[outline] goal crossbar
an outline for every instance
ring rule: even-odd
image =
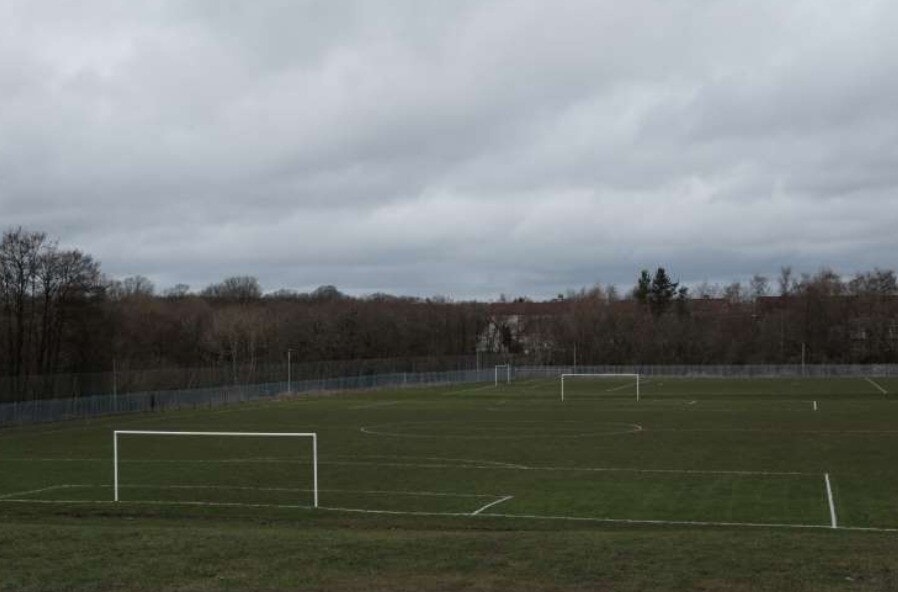
[[[640,401],[640,395],[639,374],[633,373],[563,373],[561,376],[561,401],[565,401],[565,395],[564,386],[565,378],[635,378],[636,396],[636,400]]]
[[[114,479],[114,501],[119,502],[119,466],[118,441],[119,435],[177,436],[239,437],[292,437],[311,438],[312,443],[313,493],[313,507],[318,507],[318,468],[317,433],[251,432],[221,432],[199,431],[165,431],[143,430],[114,430],[113,435]]]

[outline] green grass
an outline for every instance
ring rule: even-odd
[[[898,380],[878,379],[659,379],[643,381],[639,403],[630,379],[569,380],[562,404],[557,379],[486,385],[380,391],[295,398],[256,404],[6,429],[0,432],[0,590],[285,590],[289,589],[582,590],[898,590],[898,396]],[[312,508],[312,459],[309,439],[120,436],[121,503],[113,503],[112,433],[115,429],[318,433],[321,508]],[[839,528],[831,529],[824,474],[830,474]]]

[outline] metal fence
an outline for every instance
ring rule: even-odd
[[[320,392],[490,382],[495,378],[494,367],[475,369],[434,372],[418,372],[378,374],[293,381],[289,388],[286,382],[187,389],[163,390],[124,394],[35,400],[0,404],[0,426],[40,423],[122,414],[196,408],[213,408],[232,404],[272,398],[281,395],[300,395]],[[898,365],[814,365],[676,366],[605,365],[601,366],[522,366],[513,368],[514,379],[550,378],[565,373],[636,373],[645,376],[761,378],[792,377],[898,377]]]
[[[294,380],[315,380],[325,378],[389,374],[442,372],[488,368],[501,363],[523,364],[530,362],[525,357],[481,352],[475,355],[437,356],[373,359],[302,361],[295,359],[288,365],[286,355],[283,361],[230,364],[196,367],[133,368],[120,363],[115,371],[87,373],[13,376],[0,376],[0,403],[37,399],[77,398],[103,394],[145,393],[151,391],[202,389],[217,387],[255,385],[286,381],[290,377]]]
[[[260,384],[228,386],[194,389],[165,390],[123,394],[34,400],[0,404],[0,426],[51,422],[73,419],[82,419],[107,415],[199,408],[212,408],[232,404],[272,398],[289,393],[286,381]],[[289,394],[298,395],[334,391],[469,383],[493,380],[493,368],[478,370],[462,370],[439,372],[398,373],[292,381]]]
[[[579,366],[523,366],[514,368],[514,378],[542,378],[558,376],[562,373],[603,373],[638,374],[644,376],[696,377],[767,378],[862,377],[898,377],[898,365],[892,364],[866,365],[796,365],[601,365]]]

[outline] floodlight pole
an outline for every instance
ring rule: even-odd
[[[292,393],[291,382],[291,359],[292,349],[288,348],[287,351],[287,393],[290,394]]]

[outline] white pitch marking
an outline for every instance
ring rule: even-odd
[[[633,428],[621,431],[594,431],[560,434],[532,434],[526,433],[510,435],[482,435],[415,433],[391,432],[382,430],[391,426],[439,425],[455,423],[450,421],[413,421],[411,422],[394,422],[360,427],[360,431],[365,434],[388,437],[420,439],[437,438],[468,440],[498,440],[548,438],[564,439],[622,435],[641,432],[645,429],[641,425],[633,423],[611,422],[602,425],[614,425]],[[539,422],[535,420],[506,421],[497,420],[478,423],[530,424]],[[585,422],[572,420],[556,423],[587,423]]]
[[[815,399],[813,402],[813,411],[818,411],[818,407],[817,402]]]
[[[635,383],[628,383],[630,384],[626,384],[614,387],[609,388],[604,392],[612,392],[625,389],[628,388],[633,388],[635,385]],[[643,381],[643,386],[645,383],[645,381]]]
[[[349,407],[349,409],[353,410],[370,408],[388,406],[397,404],[403,402],[400,400],[394,400],[396,401],[391,401],[372,403],[368,404]]]
[[[471,515],[477,515],[481,513],[485,510],[496,505],[509,500],[515,496],[509,495],[496,500],[495,500],[485,505],[471,513]]]
[[[492,383],[486,386],[474,387],[449,391],[439,394],[445,396],[453,395],[458,394],[469,392],[479,391],[494,388],[494,385]]]
[[[108,459],[102,458],[0,458],[0,463],[5,462],[28,462],[26,463],[35,462],[108,462]]]
[[[827,473],[824,475],[825,479],[825,483],[829,506],[830,515],[831,519],[831,528],[837,528],[837,521],[835,508],[830,481],[829,474]]]
[[[875,381],[868,377],[864,377],[866,378],[864,379],[875,387],[883,394],[888,394],[888,391]]]
[[[0,498],[0,502],[56,504],[137,505],[234,507],[314,510],[374,514],[445,517],[472,517],[471,513],[382,510],[321,506],[317,508],[307,505],[291,505],[180,501],[176,502],[156,501],[133,501],[115,502],[108,500],[62,500],[16,499]],[[833,529],[831,525],[809,524],[759,523],[737,522],[687,521],[585,517],[571,516],[482,513],[476,517],[540,520],[591,522],[625,524],[665,525],[682,526],[773,528],[787,529]],[[838,530],[866,532],[898,533],[898,528],[837,526]]]
[[[135,500],[131,501],[93,500],[58,500],[36,499],[0,499],[0,503],[6,502],[23,503],[56,504],[95,504],[102,505],[113,504],[117,507],[128,504],[133,505],[185,506],[232,507],[261,508],[301,509],[314,510],[313,506],[296,504],[292,505],[260,504],[237,502],[206,502],[184,501],[157,501],[149,500],[145,501]]]
[[[469,464],[495,466],[509,468],[525,469],[529,467],[524,465],[499,461],[495,461],[479,459],[473,459],[446,457],[418,456],[410,455],[339,455],[335,454],[326,456],[329,459],[337,458],[360,459],[366,458],[371,459],[415,460],[438,461],[448,461]]]
[[[343,455],[334,454],[326,456],[328,459],[339,458],[347,458],[353,460],[368,458],[369,459],[416,460],[437,461],[448,461],[468,464],[496,466],[510,468],[525,469],[529,467],[520,464],[480,459],[455,458],[451,457],[416,456],[412,455]]]
[[[697,404],[698,401],[697,400],[693,400],[689,402],[688,405],[693,405]]]
[[[632,524],[719,527],[783,528],[792,529],[832,529],[830,525],[810,524],[759,523],[741,522],[709,521],[685,521],[641,519],[604,518],[582,517],[525,515],[490,513],[483,513],[478,516],[484,517],[555,520],[589,522]],[[848,527],[842,526],[837,528],[841,530],[858,531],[889,532],[898,532],[898,528],[854,527]]]
[[[651,469],[600,467],[569,467],[547,466],[503,465],[486,466],[480,465],[407,463],[390,462],[384,463],[379,463],[360,461],[329,461],[320,464],[355,466],[382,466],[399,467],[449,469],[455,468],[462,469],[509,470],[540,471],[598,472],[619,472],[675,474],[714,475],[749,475],[772,476],[816,476],[820,473],[812,472],[760,471],[742,470],[710,470],[688,469]]]
[[[764,528],[799,529],[831,529],[830,525],[810,524],[758,523],[740,522],[690,521],[608,518],[546,515],[507,514],[497,513],[481,513],[476,517],[489,518],[543,520],[642,525],[717,527],[741,527]],[[371,514],[460,517],[471,517],[471,514],[462,513],[387,510],[318,506],[319,510]],[[882,532],[898,533],[898,528],[858,527],[850,527],[841,526],[837,529],[851,531]]]
[[[75,485],[56,485],[43,488],[25,491],[21,491],[2,495],[0,495],[0,499],[15,498],[19,496],[25,496],[53,490],[61,489],[65,488],[76,487]]]
[[[277,492],[310,492],[315,490],[304,488],[260,487],[242,486],[202,485],[165,485],[143,484],[122,485],[123,488],[138,489],[142,488],[165,489],[210,489],[244,491]],[[380,494],[388,495],[393,494],[416,496],[456,497],[479,498],[496,498],[498,494],[482,494],[447,492],[420,491],[410,490],[365,490],[343,489],[318,489],[323,492],[340,493]],[[6,496],[11,497],[30,494],[54,489],[69,488],[113,488],[111,484],[61,484],[42,489],[12,493]]]
[[[630,472],[637,473],[731,475],[789,476],[814,476],[820,474],[813,472],[786,471],[720,470],[680,469],[646,469],[623,467],[574,467],[552,466],[532,466],[492,461],[484,461],[473,459],[456,459],[437,457],[407,457],[438,460],[458,461],[458,464],[438,463],[418,463],[319,460],[319,465],[352,466],[373,466],[440,469],[512,470],[533,471],[605,472]],[[237,464],[270,463],[281,463],[296,464],[303,461],[289,458],[279,459],[228,459],[210,460],[206,459],[186,460],[168,460],[162,459],[125,461],[132,464],[163,463],[233,463]],[[109,459],[23,459],[0,459],[0,462],[33,462],[38,461],[51,462],[76,460],[86,462],[107,462]],[[400,456],[382,456],[374,455],[369,458],[403,458]],[[75,487],[70,484],[65,487]]]
[[[306,493],[313,492],[313,489],[297,488],[268,488],[241,486],[195,485],[167,485],[163,486],[155,485],[135,484],[121,487],[128,489],[150,489],[193,490],[221,490],[271,492]],[[497,494],[480,494],[424,491],[392,490],[362,490],[340,489],[319,489],[319,492],[332,493],[351,493],[369,495],[398,495],[418,497],[490,498],[495,498]],[[60,487],[83,487],[110,488],[112,485],[69,485]]]

